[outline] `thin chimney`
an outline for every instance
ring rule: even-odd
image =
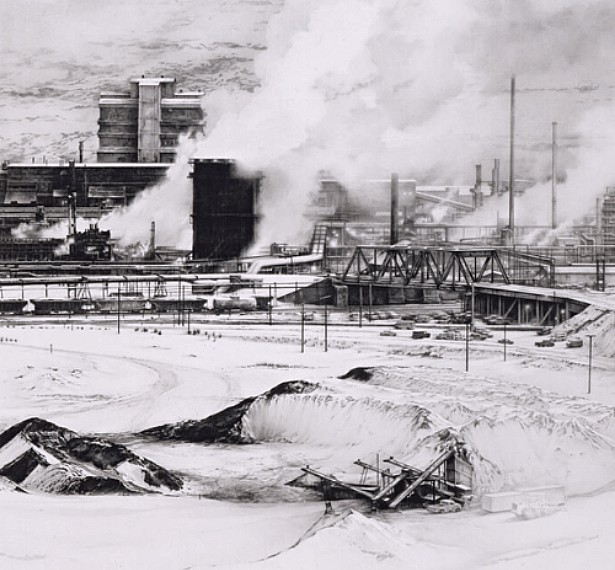
[[[557,226],[557,204],[556,187],[557,183],[556,178],[557,144],[557,122],[552,122],[552,171],[551,175],[552,195],[552,215],[551,226],[554,230]]]
[[[391,201],[390,224],[390,244],[393,245],[397,243],[399,239],[398,230],[398,218],[399,186],[399,178],[397,173],[392,173],[391,178]]]
[[[515,217],[514,208],[514,182],[515,178],[514,169],[514,142],[515,120],[515,78],[514,74],[511,78],[510,109],[510,135],[509,178],[509,233],[509,244],[514,246]]]

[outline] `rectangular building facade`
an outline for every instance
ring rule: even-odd
[[[8,228],[17,226],[22,222],[29,222],[39,218],[56,221],[67,216],[68,197],[74,192],[79,215],[85,217],[96,218],[116,207],[129,204],[141,191],[162,181],[166,174],[169,165],[148,163],[118,164],[92,164],[76,163],[72,162],[61,164],[4,164],[0,170],[0,227]]]
[[[185,92],[177,89],[175,79],[162,77],[158,78],[142,78],[131,80],[129,92],[101,92],[99,104],[99,149],[97,155],[97,162],[127,162],[166,163],[173,162],[179,135],[184,132],[191,134],[203,131],[203,112],[201,104],[202,92]]]

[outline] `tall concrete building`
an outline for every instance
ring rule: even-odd
[[[142,77],[130,80],[130,89],[126,92],[104,92],[100,94],[99,108],[100,112],[98,137],[99,139],[98,162],[129,162],[166,163],[173,162],[179,134],[184,132],[193,133],[203,130],[203,111],[201,105],[202,92],[185,92],[176,88],[176,79],[163,77],[155,78]]]

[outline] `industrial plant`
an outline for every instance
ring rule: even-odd
[[[612,567],[615,454],[615,145],[614,8],[607,3],[522,3],[245,0],[120,0],[116,2],[13,2],[0,5],[2,70],[0,117],[0,504],[3,516],[1,556],[11,568],[194,568],[428,570]]]
[[[137,197],[164,181],[175,158],[179,136],[202,137],[206,118],[201,106],[202,92],[180,90],[174,78],[162,77],[132,79],[126,92],[103,92],[100,96],[97,162],[85,163],[81,143],[74,161],[18,163],[3,162],[0,174],[0,256],[7,285],[24,275],[67,286],[68,297],[78,295],[70,280],[78,276],[95,284],[101,274],[108,290],[110,274],[126,280],[138,274],[159,291],[167,279],[182,280],[191,287],[190,310],[207,310],[207,299],[201,299],[197,276],[204,273],[211,282],[210,293],[233,293],[245,283],[265,288],[252,296],[268,299],[264,306],[285,302],[346,307],[410,304],[458,300],[461,310],[477,315],[495,313],[511,322],[552,325],[583,310],[588,305],[576,295],[553,295],[553,288],[582,285],[603,291],[610,283],[615,241],[615,193],[610,186],[596,203],[595,214],[575,221],[564,234],[557,229],[557,123],[553,123],[552,139],[551,218],[538,225],[515,224],[515,204],[535,183],[514,177],[515,82],[511,81],[511,121],[508,178],[503,177],[502,159],[474,165],[474,185],[428,185],[394,174],[347,184],[324,172],[304,215],[311,230],[305,243],[272,243],[253,251],[262,216],[262,191],[267,172],[246,173],[233,158],[193,157],[190,161],[192,250],[178,250],[156,240],[156,222],[144,219],[138,222],[149,229],[149,242],[135,247],[119,247],[118,236],[98,225],[108,213],[131,207]],[[80,292],[85,302],[35,303],[35,312],[50,310],[73,312],[97,310],[106,303],[92,302],[87,282]],[[312,279],[290,292],[271,292],[261,276],[302,275]],[[493,211],[492,202],[506,198],[509,214],[486,223],[480,213]],[[139,310],[162,306],[150,296],[143,297]],[[44,237],[54,228],[64,228],[64,236]],[[78,220],[88,221],[85,230],[78,231]],[[15,303],[6,303],[5,311],[15,311]]]

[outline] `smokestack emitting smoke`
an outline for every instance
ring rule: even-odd
[[[261,87],[253,93],[213,91],[206,102],[210,133],[193,149],[185,139],[166,181],[136,200],[128,210],[108,216],[99,224],[125,243],[148,240],[148,221],[156,220],[159,243],[190,248],[191,187],[186,162],[192,156],[234,158],[246,171],[263,170],[261,243],[305,238],[310,226],[301,217],[312,193],[318,189],[319,171],[326,170],[352,188],[354,181],[393,171],[437,185],[466,181],[477,156],[504,155],[506,147],[506,79],[513,73],[523,74],[524,84],[555,89],[520,93],[518,164],[524,174],[546,180],[549,164],[546,151],[521,143],[546,130],[539,96],[567,109],[551,111],[578,119],[579,77],[586,78],[592,70],[610,70],[609,48],[615,48],[615,39],[610,31],[615,9],[603,0],[590,0],[582,6],[571,0],[548,4],[445,0],[439,2],[388,0],[287,0],[269,23],[265,49],[254,63]],[[613,181],[615,167],[611,161],[595,163],[610,155],[615,145],[612,135],[596,139],[597,119],[613,111],[599,104],[587,110],[587,118],[569,128],[585,145],[560,156],[560,167],[576,167],[557,191],[561,219],[580,213],[578,195],[568,202],[573,182],[594,197]],[[513,205],[514,180],[510,185],[510,229],[543,211],[533,202],[548,202],[548,190],[539,185]],[[495,210],[506,211],[496,198],[485,218],[491,224]],[[563,85],[572,88],[568,99],[559,88]],[[511,156],[511,179],[514,175],[515,157]],[[537,57],[536,53],[550,53],[550,58]],[[593,152],[586,162],[585,147]],[[593,201],[588,195],[587,206],[591,210]]]
[[[397,173],[391,173],[391,182],[390,197],[391,201],[390,222],[390,245],[395,245],[398,241],[399,237],[398,232],[398,214],[399,206],[398,208],[399,198],[399,177]]]
[[[515,238],[515,214],[514,210],[515,170],[514,156],[515,114],[515,76],[512,76],[510,90],[510,138],[509,161],[509,223],[508,227],[509,235],[509,244],[514,246]]]
[[[551,225],[552,229],[557,228],[557,216],[556,179],[556,169],[557,147],[557,122],[552,122],[552,169],[551,174],[552,196],[552,214]]]
[[[483,202],[482,197],[482,164],[476,164],[475,167],[476,171],[474,193],[474,208],[478,208],[481,207]]]

